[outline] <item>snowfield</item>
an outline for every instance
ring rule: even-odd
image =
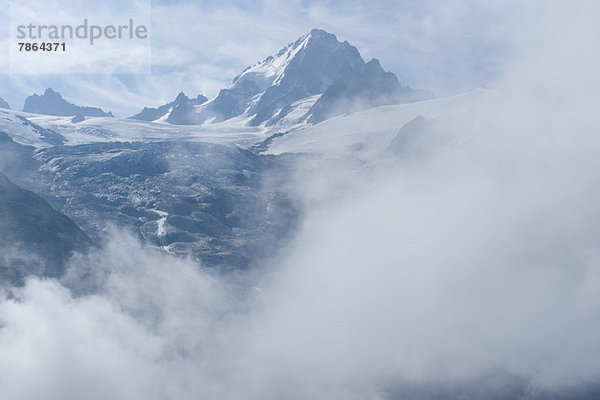
[[[382,106],[332,118],[315,125],[296,122],[298,117],[311,107],[319,96],[313,96],[294,103],[294,110],[276,125],[268,127],[264,123],[257,127],[247,125],[248,118],[240,116],[222,122],[195,126],[173,125],[160,122],[149,122],[118,118],[90,117],[79,123],[71,122],[72,117],[61,117],[33,114],[8,110],[0,110],[0,130],[8,134],[15,142],[40,149],[61,145],[77,145],[97,143],[120,142],[186,141],[233,145],[248,149],[276,134],[268,143],[266,153],[275,155],[285,153],[313,153],[336,157],[350,152],[366,159],[372,159],[380,155],[390,143],[399,129],[406,123],[420,115],[429,120],[443,119],[464,115],[478,105],[498,95],[496,90],[480,88],[460,95],[399,105]]]
[[[271,143],[267,152],[271,154],[294,153],[312,153],[334,158],[352,153],[366,160],[373,160],[381,156],[402,126],[417,117],[422,115],[426,120],[447,119],[463,116],[487,100],[496,96],[497,92],[490,89],[479,88],[461,95],[398,105],[382,106],[346,115],[335,117],[315,125],[290,131],[289,133],[276,138]]]
[[[143,142],[173,140],[197,141],[211,143],[235,144],[243,147],[263,138],[268,134],[268,130],[263,127],[253,127],[245,126],[241,120],[226,121],[221,123],[198,126],[183,126],[154,122],[149,122],[118,118],[88,117],[85,121],[77,123],[71,122],[72,117],[62,117],[32,114],[8,110],[0,110],[0,130],[10,135],[13,140],[20,144],[33,146],[39,149],[50,147],[58,144],[73,145],[120,141],[133,142]]]

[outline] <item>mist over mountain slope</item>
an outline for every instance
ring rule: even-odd
[[[397,104],[428,99],[433,97],[432,93],[425,91],[414,90],[408,87],[401,86],[394,74],[383,70],[378,60],[373,59],[356,70],[346,66],[339,70],[334,81],[311,108],[306,115],[310,122],[317,123],[337,115],[383,105]]]

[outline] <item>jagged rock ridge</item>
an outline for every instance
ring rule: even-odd
[[[129,118],[132,119],[147,121],[154,121],[163,120],[172,124],[183,125],[188,124],[193,122],[193,106],[205,103],[208,99],[204,96],[200,94],[194,99],[190,99],[182,92],[180,92],[174,101],[156,108],[150,108],[146,107],[139,113]]]
[[[77,116],[77,115],[93,117],[113,117],[111,112],[104,112],[101,108],[80,106],[75,105],[64,100],[60,93],[56,92],[50,88],[45,90],[43,95],[34,94],[26,99],[24,104],[23,111],[26,112],[46,115],[61,116]]]

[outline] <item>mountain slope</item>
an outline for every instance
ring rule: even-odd
[[[359,68],[352,68],[346,65],[338,73],[334,81],[325,92],[311,108],[307,114],[310,122],[317,123],[334,116],[378,106],[396,104],[429,99],[434,97],[432,93],[427,91],[414,90],[407,87],[401,86],[397,78],[393,73],[384,71],[377,59],[373,59]]]
[[[31,173],[39,183],[34,189],[53,200],[53,206],[68,215],[99,243],[107,236],[107,229],[110,225],[136,230],[144,240],[169,252],[202,260],[205,265],[239,269],[255,265],[262,257],[273,254],[294,228],[297,211],[283,189],[287,178],[287,157],[261,156],[235,146],[181,141],[147,143],[139,142],[130,143],[118,142],[71,146],[60,146],[39,150],[34,158],[42,164]]]
[[[0,173],[0,237],[2,237],[0,263],[0,278],[5,283],[20,284],[26,276],[32,274],[45,277],[60,277],[64,272],[64,264],[72,252],[78,250],[84,250],[91,245],[91,241],[71,219],[56,211],[42,198],[31,192],[20,188],[10,181],[4,174]]]
[[[23,108],[23,112],[47,115],[62,116],[78,116],[76,115],[95,117],[111,117],[113,116],[111,112],[105,112],[99,108],[78,106],[70,103],[63,99],[61,95],[48,87],[42,96],[35,94],[27,98]]]
[[[7,133],[0,131],[0,170],[12,177],[22,177],[29,171],[35,168],[36,161],[33,155],[35,149],[31,146],[25,146],[15,143]]]

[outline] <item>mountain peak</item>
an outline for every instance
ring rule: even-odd
[[[190,114],[192,114],[194,106],[205,103],[208,99],[200,93],[195,97],[197,98],[189,99],[182,90],[176,97],[175,100],[156,108],[150,108],[146,107],[140,112],[128,118],[133,119],[147,121],[165,121],[174,124],[186,124],[191,123],[190,118]]]
[[[55,91],[51,88],[46,88],[43,96],[57,96],[62,98],[63,97],[59,93]]]
[[[378,59],[377,58],[373,58],[368,62],[366,64],[366,68],[383,69]]]
[[[325,36],[334,36],[334,37],[336,36],[324,30],[316,28],[313,28],[310,32],[309,34],[312,36],[320,36],[318,35]]]
[[[35,94],[27,98],[22,111],[26,112],[46,115],[63,116],[74,116],[78,115],[94,117],[111,117],[113,116],[111,112],[105,112],[99,108],[93,107],[78,106],[64,100],[61,94],[55,91],[51,88],[47,88],[42,96]]]
[[[177,95],[177,96],[174,102],[177,103],[181,103],[181,102],[189,100],[187,96],[185,95],[183,91]]]
[[[300,42],[304,41],[304,49],[308,48],[312,46],[321,46],[321,51],[335,52],[342,48],[350,48],[355,50],[358,55],[358,51],[356,48],[346,41],[339,41],[336,35],[321,29],[312,29],[310,32],[299,39]]]
[[[320,29],[312,29],[305,37],[309,37],[309,40],[316,41],[329,41],[333,42],[334,41],[338,42],[338,40],[335,34],[332,34],[324,30]]]
[[[289,112],[289,105],[298,100],[323,93],[333,81],[339,70],[345,64],[358,68],[365,64],[357,49],[346,42],[339,42],[335,35],[320,29],[314,29],[283,48],[273,56],[269,57],[247,69],[234,79],[233,85],[220,91],[219,95],[202,110],[196,122],[201,123],[208,119],[218,122],[246,113],[254,116],[248,124],[258,125],[275,117],[282,118]]]

